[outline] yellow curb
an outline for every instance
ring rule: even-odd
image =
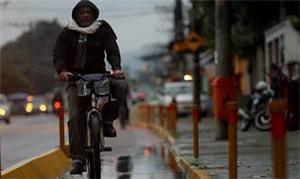
[[[178,174],[179,171],[178,168],[179,170],[178,165],[176,155],[173,154],[175,154],[172,149],[169,149],[168,152],[169,165],[171,169],[172,169],[175,174]]]
[[[212,179],[212,175],[211,177],[205,170],[200,169],[195,166],[190,165],[190,163],[183,157],[179,156],[178,158],[177,156],[177,160],[180,166],[184,169],[185,173],[187,179]]]
[[[183,156],[177,155],[175,151],[174,150],[170,150],[169,153],[170,157],[174,160],[169,161],[171,162],[170,164],[173,169],[176,166],[181,166],[185,173],[187,179],[212,179],[212,175],[211,177],[205,170],[197,168],[196,166],[192,166]],[[174,144],[176,139],[166,130],[162,127],[154,124],[147,124],[144,122],[139,122],[138,125],[140,127],[151,129],[153,132],[162,138],[166,140],[171,144]]]
[[[5,169],[2,173],[2,179],[16,179],[20,178],[24,179],[29,178],[56,178],[61,175],[65,173],[69,169],[70,165],[70,163],[68,157],[59,149],[54,149],[35,157],[25,160],[9,168]]]

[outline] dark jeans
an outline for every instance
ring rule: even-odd
[[[85,152],[86,126],[86,113],[87,108],[91,103],[89,97],[77,97],[77,89],[75,85],[69,85],[67,89],[68,98],[69,112],[69,119],[68,123],[69,137],[70,151],[70,155],[72,159],[80,159],[85,160],[86,157]],[[113,97],[117,99],[121,103],[126,101],[126,82],[123,80],[111,80],[111,92]],[[106,107],[103,109],[105,114],[103,116],[105,123],[112,123],[114,119],[118,116],[116,114],[113,118],[109,118],[115,113],[111,112]],[[118,110],[118,107],[115,109]]]

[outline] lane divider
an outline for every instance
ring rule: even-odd
[[[62,175],[68,171],[70,167],[70,163],[69,159],[65,154],[64,152],[59,149],[53,149],[38,156],[22,161],[17,164],[2,171],[2,179],[11,179],[20,178],[24,179],[41,178],[57,178],[57,177]]]

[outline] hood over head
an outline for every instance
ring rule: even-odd
[[[76,16],[76,11],[83,7],[87,7],[91,8],[94,12],[94,19],[95,17],[94,21],[95,20],[99,17],[99,10],[96,5],[92,2],[88,0],[82,0],[78,2],[75,6],[72,11],[72,17],[77,23]]]

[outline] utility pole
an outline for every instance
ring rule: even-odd
[[[174,19],[175,37],[175,41],[179,41],[184,39],[184,34],[183,17],[182,8],[182,4],[181,0],[176,0],[176,2],[174,12]]]
[[[194,54],[193,73],[193,106],[192,110],[193,118],[193,127],[194,155],[195,158],[199,158],[199,129],[198,127],[200,115],[201,102],[200,101],[200,94],[201,88],[200,84],[201,82],[200,69],[199,60],[200,62],[199,55],[199,51],[200,53],[199,47],[197,50],[193,52]],[[195,19],[196,15],[196,4],[195,0],[191,0],[192,6],[191,32],[195,32],[196,27],[196,23]]]
[[[175,42],[181,41],[184,40],[184,30],[183,19],[182,4],[181,0],[176,0],[175,4],[174,15],[174,38]],[[180,68],[180,77],[184,77],[183,76],[185,72],[185,63],[184,59],[183,54],[179,53],[174,56],[176,62],[179,64]]]
[[[233,75],[233,67],[231,49],[231,28],[230,11],[230,7],[231,3],[230,0],[216,0],[215,3],[215,10],[216,14],[215,18],[216,34],[215,38],[216,42],[216,56],[215,54],[216,61],[217,73],[217,77],[232,77]],[[216,122],[216,140],[227,140],[228,138],[228,123],[226,119],[217,119]]]

